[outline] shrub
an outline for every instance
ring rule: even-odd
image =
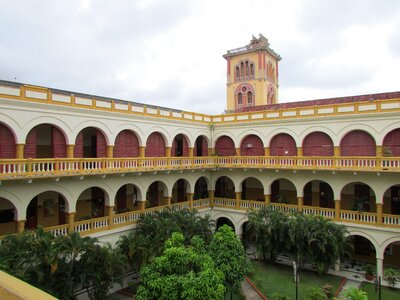
[[[396,284],[400,277],[400,273],[397,271],[391,268],[390,268],[384,271],[384,278],[388,283],[391,288],[394,288]]]

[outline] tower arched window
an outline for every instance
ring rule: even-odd
[[[253,104],[253,94],[250,90],[247,94],[247,106],[252,106]]]
[[[239,66],[236,66],[235,71],[235,77],[237,81],[240,77],[240,70]]]
[[[254,63],[250,64],[250,75],[253,76],[254,76],[254,64],[252,64]]]
[[[247,60],[245,63],[245,69],[246,67],[245,71],[245,75],[246,77],[250,75],[249,68],[249,63]]]
[[[244,77],[244,70],[245,72],[244,68],[244,64],[245,63],[241,62],[240,67],[240,77]]]
[[[243,97],[242,93],[238,93],[238,107],[242,107],[243,105]]]

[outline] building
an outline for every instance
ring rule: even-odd
[[[229,51],[224,56],[227,62],[227,114],[211,115],[189,112],[14,82],[0,81],[0,235],[15,233],[41,225],[57,236],[75,231],[112,242],[134,226],[141,213],[150,213],[166,206],[196,208],[202,213],[208,213],[219,223],[232,223],[239,236],[246,228],[246,211],[270,204],[283,211],[299,210],[307,214],[320,215],[346,225],[354,244],[355,258],[376,263],[378,275],[382,275],[383,267],[389,265],[400,266],[400,244],[400,92],[396,92],[278,104],[278,63],[280,56],[273,51],[264,36],[252,39],[247,46]]]

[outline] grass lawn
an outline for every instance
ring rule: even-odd
[[[384,300],[396,300],[400,299],[400,289],[393,289],[386,287],[382,287],[381,292],[381,299]],[[366,292],[367,292],[368,298],[370,300],[378,300],[378,292],[375,292],[375,285],[370,283],[364,282],[360,288]]]
[[[277,293],[289,296],[291,299],[295,299],[295,286],[293,268],[288,266],[280,265],[271,265],[261,261],[252,261],[253,270],[252,273],[248,276],[262,293],[269,299],[273,300],[274,293]],[[329,275],[319,276],[316,272],[306,271],[300,271],[298,293],[300,300],[305,295],[305,291],[310,287],[317,288],[321,288],[326,284],[332,285],[333,294],[335,293],[341,281],[341,277]]]

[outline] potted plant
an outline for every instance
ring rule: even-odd
[[[367,264],[363,266],[364,272],[365,270],[365,275],[366,279],[370,281],[374,279],[374,277],[373,266],[371,264]]]

